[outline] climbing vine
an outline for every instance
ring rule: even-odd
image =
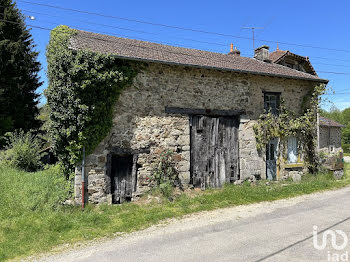
[[[302,106],[303,114],[297,117],[294,113],[286,109],[282,100],[279,113],[279,115],[275,115],[270,112],[266,112],[260,116],[257,122],[254,126],[254,130],[256,138],[258,151],[263,152],[266,148],[267,143],[272,139],[277,137],[280,138],[280,143],[285,144],[288,137],[296,137],[298,140],[298,147],[301,151],[304,157],[304,160],[307,164],[309,171],[313,173],[317,171],[319,161],[316,153],[317,139],[317,112],[320,101],[320,97],[325,91],[325,85],[320,85],[315,87],[313,91],[306,95],[303,99]],[[281,150],[282,153],[286,151]]]
[[[136,72],[127,62],[122,61],[111,55],[92,52],[88,50],[72,50],[70,47],[70,39],[78,32],[66,26],[60,26],[51,31],[50,41],[47,50],[48,72],[49,86],[45,93],[49,111],[49,133],[54,150],[65,167],[67,176],[71,172],[73,167],[81,158],[82,147],[85,146],[87,154],[91,153],[108,133],[112,127],[113,107],[123,89],[131,84]]]

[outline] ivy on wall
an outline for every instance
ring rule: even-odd
[[[47,48],[48,73],[49,87],[45,92],[49,111],[49,133],[53,147],[60,161],[65,165],[66,176],[71,172],[75,164],[81,160],[82,147],[85,146],[87,154],[91,153],[109,132],[112,126],[113,110],[115,104],[122,90],[131,84],[136,72],[127,62],[122,61],[111,55],[92,52],[87,50],[73,50],[69,48],[70,38],[77,32],[66,26],[60,26],[52,30],[49,44]]]
[[[260,116],[257,122],[254,126],[254,130],[257,144],[257,151],[262,152],[266,151],[266,146],[269,141],[274,138],[280,138],[280,143],[286,148],[287,137],[297,137],[299,146],[298,147],[302,154],[309,170],[312,173],[316,172],[318,167],[318,159],[316,151],[317,145],[317,116],[318,106],[320,102],[320,97],[325,91],[325,85],[320,85],[315,87],[313,91],[304,97],[302,103],[302,108],[303,114],[297,117],[294,113],[286,109],[283,102],[281,103],[279,115],[275,115],[270,112],[266,112]],[[285,153],[285,150],[281,150],[281,154]]]

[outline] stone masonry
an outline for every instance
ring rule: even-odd
[[[172,107],[224,110],[244,110],[246,114],[240,115],[239,138],[239,159],[241,180],[255,174],[262,178],[266,178],[265,156],[259,155],[256,149],[255,135],[253,129],[254,123],[263,112],[264,104],[264,98],[263,91],[281,92],[281,98],[285,100],[286,109],[294,111],[298,114],[304,97],[316,84],[310,81],[245,74],[223,71],[153,63],[134,62],[133,66],[137,67],[139,71],[132,85],[124,90],[115,106],[115,116],[113,120],[114,125],[110,133],[86,159],[86,170],[87,200],[93,203],[99,203],[110,202],[110,179],[107,174],[107,156],[112,148],[120,148],[138,152],[137,189],[135,196],[149,189],[149,177],[155,162],[162,150],[174,150],[177,165],[183,184],[190,184],[190,135],[189,116],[181,115],[172,115],[165,113],[165,106]],[[81,201],[81,167],[76,167],[75,192],[77,201]]]
[[[341,148],[341,129],[340,127],[336,127],[320,126],[319,129],[319,147],[321,151],[325,152],[329,152],[331,146],[335,147],[334,148],[334,152],[338,152]]]

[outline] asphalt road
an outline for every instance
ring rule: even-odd
[[[248,261],[342,261],[331,259],[341,258],[346,259],[346,252],[348,252],[348,259],[343,261],[350,261],[350,187],[343,189],[285,200],[238,207],[193,215],[179,221],[171,221],[167,224],[104,242],[98,243],[61,254],[44,258],[45,261],[157,261]],[[327,238],[327,245],[324,250],[317,250],[313,243],[313,226],[317,226],[319,231],[318,244],[322,243],[322,230],[343,230],[349,239],[348,243],[344,249],[337,251],[332,247],[331,238]],[[344,242],[340,235],[336,233],[338,246]]]

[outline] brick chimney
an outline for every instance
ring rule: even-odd
[[[230,52],[228,53],[229,55],[240,56],[240,52],[235,46],[235,49],[233,49],[233,45],[231,42],[230,48]]]
[[[264,45],[260,47],[259,47],[254,50],[254,58],[265,62],[271,62],[271,60],[269,58],[269,46],[265,45]]]

